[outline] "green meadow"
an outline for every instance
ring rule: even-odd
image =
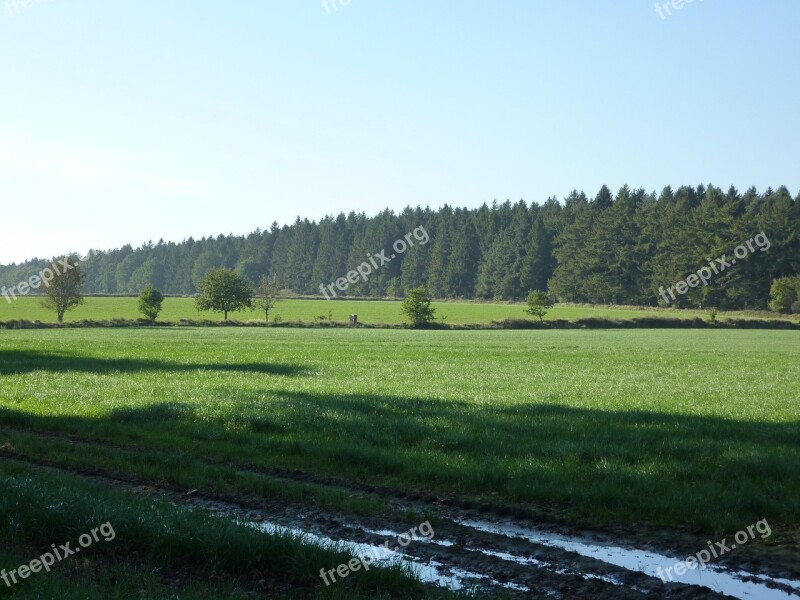
[[[347,322],[350,314],[358,314],[360,322],[374,324],[400,324],[405,320],[400,311],[400,301],[389,301],[288,299],[279,302],[270,314],[270,320],[315,322],[321,319]],[[493,320],[529,318],[524,312],[524,305],[520,303],[479,303],[478,302],[433,302],[437,320],[453,325],[470,324],[489,324]],[[565,319],[570,321],[587,317],[622,319],[655,316],[686,319],[697,318],[709,319],[708,311],[699,310],[638,307],[620,307],[557,305],[548,312],[545,320]],[[84,304],[66,313],[64,321],[128,319],[142,318],[137,309],[138,299],[131,297],[88,297]],[[55,312],[44,309],[38,297],[26,296],[9,303],[0,297],[0,322],[16,320],[39,320],[43,322],[56,322]],[[182,320],[222,320],[222,313],[196,311],[193,298],[165,298],[159,320],[176,322]],[[718,319],[733,318],[783,318],[773,313],[763,312],[731,311],[719,313]],[[229,319],[243,321],[265,319],[262,313],[246,310],[230,314]]]
[[[346,553],[317,548],[302,540],[262,534],[229,521],[193,513],[78,478],[67,471],[110,473],[116,478],[284,504],[307,501],[342,515],[386,516],[394,510],[386,500],[352,493],[350,487],[362,484],[519,510],[541,511],[560,520],[607,527],[692,531],[715,538],[766,517],[781,540],[800,525],[800,335],[795,331],[737,330],[643,330],[423,331],[395,329],[208,328],[0,330],[0,455],[0,483],[6,491],[0,498],[0,564],[8,569],[33,558],[51,543],[76,538],[92,524],[114,523],[118,539],[92,549],[92,563],[69,561],[51,577],[38,577],[12,591],[11,598],[53,597],[61,587],[94,589],[95,596],[74,592],[73,598],[185,597],[192,598],[310,597],[333,598],[445,598],[453,594],[424,586],[399,568],[375,570],[327,589],[319,583],[319,566],[341,564]],[[276,469],[339,482],[335,488],[271,478]],[[33,465],[57,466],[61,473],[45,474]],[[392,307],[390,303],[361,303],[365,306]]]
[[[251,329],[187,329],[3,331],[0,359],[3,395],[0,432],[22,453],[70,464],[91,465],[187,485],[212,477],[195,458],[215,457],[225,462],[294,469],[351,480],[479,498],[489,495],[501,503],[549,506],[599,522],[649,522],[721,530],[766,514],[777,521],[796,522],[800,514],[800,380],[797,361],[800,339],[796,331],[550,331],[458,331]],[[25,436],[38,430],[113,442],[124,449],[106,450]],[[230,478],[225,487],[255,485]],[[225,480],[224,463],[213,476]]]

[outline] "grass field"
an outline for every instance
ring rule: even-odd
[[[360,322],[367,323],[399,324],[404,321],[399,301],[362,301],[356,300],[334,301],[303,299],[288,299],[280,302],[270,314],[271,321],[277,316],[284,321],[315,321],[318,317],[331,318],[335,321],[347,322],[350,314],[358,314]],[[433,302],[437,319],[444,317],[447,324],[487,324],[494,320],[528,318],[522,304],[454,302]],[[591,317],[621,319],[655,316],[688,319],[697,317],[709,319],[708,311],[651,308],[558,305],[548,312],[546,320],[562,319],[569,320]],[[66,313],[65,321],[126,319],[142,318],[137,311],[137,299],[128,297],[88,297],[85,304]],[[39,320],[43,322],[56,322],[55,312],[43,309],[39,298],[29,296],[20,298],[10,304],[0,298],[0,322],[15,320]],[[196,311],[192,298],[166,298],[159,320],[176,322],[182,319],[222,320],[222,313]],[[767,312],[731,311],[719,313],[718,319],[733,318],[790,318]],[[230,314],[229,319],[245,321],[264,318],[263,314],[253,311],[243,311]]]
[[[642,519],[720,529],[763,512],[792,521],[800,515],[800,429],[800,380],[797,361],[800,339],[795,332],[644,331],[454,332],[259,330],[188,330],[7,332],[3,334],[0,369],[3,379],[3,422],[135,445],[137,454],[153,454],[153,461],[132,461],[125,453],[85,454],[73,448],[65,455],[49,443],[30,449],[63,460],[107,461],[113,469],[154,471],[167,478],[185,479],[192,463],[173,470],[161,464],[175,451],[184,457],[211,455],[226,459],[293,468],[392,485],[478,495],[492,493],[504,501],[554,504],[598,520]],[[18,438],[13,445],[22,450],[36,441]]]
[[[778,538],[800,524],[800,336],[794,331],[639,330],[619,331],[460,331],[146,328],[114,330],[86,329],[0,332],[0,446],[6,443],[20,460],[85,470],[95,469],[162,485],[292,501],[311,495],[318,503],[346,513],[376,515],[391,510],[387,505],[341,493],[275,483],[240,468],[288,469],[348,482],[548,511],[599,526],[687,528],[712,537],[767,517]],[[135,530],[135,521],[119,499],[109,500],[104,518]],[[31,510],[16,518],[16,533],[40,526],[42,511]],[[0,462],[0,475],[39,479],[31,471]],[[163,554],[184,553],[188,541],[175,533]],[[69,531],[55,527],[38,537],[58,541],[52,532],[78,533],[75,517]],[[216,560],[214,553],[197,556],[199,562]],[[313,573],[300,583],[313,588]],[[386,589],[378,578],[368,588]],[[73,490],[74,483],[49,483]],[[160,539],[156,529],[141,534]]]

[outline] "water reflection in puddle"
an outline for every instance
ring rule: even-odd
[[[636,571],[659,579],[658,569],[672,568],[673,581],[684,584],[704,587],[725,595],[748,600],[787,600],[800,598],[800,582],[754,574],[741,571],[730,571],[717,566],[708,566],[702,569],[687,570],[683,576],[675,574],[674,565],[682,559],[667,556],[648,551],[628,549],[616,546],[596,543],[583,538],[566,536],[532,529],[522,528],[512,524],[506,524],[464,520],[456,520],[460,525],[495,535],[501,535],[512,538],[522,538],[539,545],[558,548],[602,561],[630,571]],[[767,583],[780,584],[791,589],[792,593],[769,587],[765,584],[743,580],[753,578]],[[509,560],[533,560],[509,555]],[[620,583],[612,578],[602,578],[615,583]]]
[[[579,537],[520,527],[511,523],[498,523],[455,519],[454,523],[486,533],[512,538],[521,538],[539,545],[557,548],[591,558],[631,571],[659,579],[658,568],[665,570],[672,566],[673,582],[703,587],[722,594],[746,600],[797,600],[800,596],[800,582],[754,574],[742,571],[731,571],[715,565],[702,569],[688,570],[681,576],[675,574],[674,566],[680,559],[649,551],[624,548]],[[331,538],[294,527],[288,527],[265,521],[254,522],[221,503],[207,501],[196,503],[221,516],[228,517],[234,516],[238,521],[270,534],[297,536],[325,548],[346,551],[355,556],[371,555],[376,563],[408,565],[422,581],[457,590],[463,590],[481,583],[513,590],[529,591],[529,587],[511,582],[501,582],[486,574],[464,570],[432,560],[426,562],[400,551],[370,544]],[[588,579],[594,579],[620,586],[627,586],[622,580],[612,575],[583,572],[503,551],[465,547],[466,551],[477,552],[500,560],[547,570],[560,575],[573,575]],[[352,529],[386,538],[397,538],[402,534],[388,529],[371,529],[348,524]],[[446,539],[428,538],[413,534],[412,541],[447,547],[453,546],[454,542]],[[782,586],[777,589],[766,584]]]
[[[468,581],[483,580],[493,585],[521,591],[528,591],[528,587],[510,583],[502,583],[482,574],[447,566],[434,560],[424,563],[414,557],[380,546],[344,540],[337,540],[298,529],[267,522],[253,523],[246,523],[270,534],[289,535],[300,537],[322,547],[337,550],[344,550],[355,556],[371,555],[376,563],[395,564],[408,564],[422,582],[430,583],[456,590],[462,590],[469,585]],[[444,545],[454,545],[448,541],[438,541],[416,535],[412,538],[416,541]],[[365,532],[397,538],[399,534],[394,531],[361,529]]]

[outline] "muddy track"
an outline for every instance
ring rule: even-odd
[[[482,577],[462,577],[467,583],[480,584],[483,578],[494,580],[484,587],[502,589],[506,595],[525,597],[531,592],[558,597],[639,598],[664,586],[644,576],[626,581],[631,587],[615,585],[599,578],[613,576],[603,563],[592,564],[578,556],[566,557],[550,548],[536,547],[521,540],[506,540],[461,526],[444,517],[436,517],[434,543],[421,543],[417,539],[407,550],[418,562],[439,564],[443,578],[452,573],[472,573]],[[266,507],[261,503],[254,504],[196,492],[188,494],[183,490],[95,469],[78,469],[5,451],[0,456],[0,460],[27,465],[37,469],[73,474],[102,485],[165,498],[178,505],[193,507],[259,525],[268,523],[291,529],[297,529],[325,538],[379,546],[391,539],[390,549],[398,549],[396,541],[385,534],[390,530],[398,535],[409,530],[408,522],[388,522],[383,519],[349,518],[312,507],[285,507],[281,510]],[[545,569],[534,569],[493,556],[492,552],[505,552],[549,564],[562,571],[558,573]],[[675,587],[662,597],[680,598],[717,597],[714,593],[698,597],[690,588]],[[526,587],[530,592],[518,593],[502,584]]]
[[[576,530],[559,520],[551,521],[519,515],[516,511],[495,511],[479,503],[449,501],[427,494],[409,493],[287,470],[262,468],[249,465],[234,465],[207,458],[200,461],[210,465],[231,467],[242,473],[254,473],[280,480],[309,483],[387,499],[399,511],[411,508],[418,514],[434,515],[435,537],[431,540],[416,540],[406,548],[396,548],[416,565],[435,565],[438,581],[448,583],[448,576],[466,586],[478,585],[485,589],[503,590],[504,594],[528,597],[532,594],[563,598],[638,598],[647,596],[669,598],[717,598],[721,596],[706,588],[676,583],[664,584],[657,577],[612,564],[604,560],[499,530],[505,525],[569,536],[630,548],[654,548],[653,535],[645,545],[640,536],[628,536],[621,532]],[[274,501],[249,495],[227,495],[208,490],[188,490],[160,482],[154,482],[92,468],[76,468],[6,450],[0,453],[0,458],[41,468],[69,472],[103,484],[167,498],[173,503],[211,511],[262,526],[286,528],[331,540],[378,546],[410,529],[409,523],[397,517],[372,518],[344,515],[312,505]],[[130,451],[137,448],[74,436],[5,427],[4,430],[83,445],[95,445]],[[789,578],[797,575],[796,554],[771,553],[762,560],[770,566],[788,561],[795,569],[771,569],[771,576]],[[683,538],[685,548],[702,548],[702,542],[689,542]],[[676,546],[673,533],[669,545],[661,544],[660,548]],[[795,590],[787,586],[784,590],[790,597]],[[687,550],[674,555],[685,556],[692,552]],[[663,539],[671,534],[659,532]]]

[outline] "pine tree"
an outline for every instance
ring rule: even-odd
[[[475,286],[480,258],[480,250],[478,237],[473,224],[469,219],[465,219],[456,236],[447,267],[446,280],[446,286],[449,291],[448,295],[463,298],[472,298],[475,292]]]
[[[529,235],[520,275],[520,286],[522,290],[547,290],[548,282],[552,275],[555,265],[553,254],[553,241],[551,235],[547,230],[544,223],[544,219],[541,215],[537,215]]]

